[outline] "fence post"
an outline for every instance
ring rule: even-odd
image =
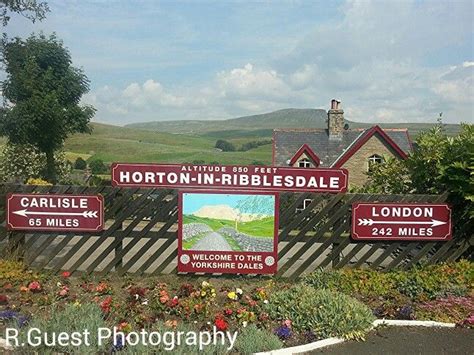
[[[340,259],[340,253],[336,253],[338,254],[332,255],[331,260],[332,258],[331,264],[332,262],[332,268],[333,270],[338,263],[339,263]],[[332,253],[334,253],[334,250],[337,250],[340,244],[340,242],[339,241],[335,241],[332,245]]]
[[[121,240],[115,247],[115,255],[122,252],[123,246],[123,233],[124,229],[123,226],[123,222],[122,222],[119,229],[120,233],[120,235],[115,238],[119,238]],[[123,258],[120,258],[116,265],[115,270],[118,271],[123,265]]]

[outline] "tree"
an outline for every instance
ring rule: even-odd
[[[0,116],[0,135],[7,137],[9,142],[13,144],[30,144],[46,155],[46,170],[44,178],[51,182],[56,182],[56,167],[54,157],[54,152],[62,148],[65,138],[74,133],[85,133],[90,132],[89,121],[93,117],[95,110],[92,106],[83,106],[79,105],[82,95],[89,91],[89,82],[82,70],[73,67],[70,54],[61,41],[54,35],[46,37],[42,34],[38,36],[34,35],[25,40],[18,38],[8,42],[4,49],[4,58],[7,76],[2,86],[4,98],[8,100],[8,104]]]
[[[19,14],[33,22],[33,23],[37,20],[43,20],[45,17],[47,12],[49,12],[49,8],[46,2],[39,2],[35,0],[0,0],[0,20],[3,26],[7,25],[10,19],[10,13],[15,13]]]
[[[0,181],[12,181],[24,183],[31,179],[35,179],[43,175],[46,164],[46,158],[45,154],[40,152],[37,148],[29,144],[23,145],[15,145],[7,143],[0,154]],[[69,183],[71,168],[69,163],[63,151],[59,151],[55,153],[55,158],[57,169],[58,178],[61,183]]]
[[[85,160],[81,157],[78,157],[75,162],[74,165],[74,169],[81,170],[85,170],[87,168],[87,164]]]
[[[220,139],[216,141],[215,148],[221,149],[222,151],[226,152],[235,151],[235,146],[231,143],[227,141]]]
[[[90,161],[89,166],[91,170],[92,174],[101,174],[107,172],[107,167],[102,160],[98,159],[97,159]]]
[[[365,192],[378,193],[448,194],[448,201],[453,208],[453,225],[457,232],[458,237],[464,236],[469,237],[470,233],[474,227],[474,124],[461,124],[461,132],[455,137],[447,136],[441,122],[432,129],[423,133],[417,138],[415,151],[405,161],[390,160],[368,173],[369,179],[366,185],[361,190]]]
[[[236,208],[239,212],[235,220],[235,230],[238,231],[238,222],[241,221],[244,214],[250,214],[254,215],[254,220],[258,220],[266,216],[272,215],[273,217],[275,206],[274,201],[274,197],[270,195],[251,195],[243,199],[238,201]]]

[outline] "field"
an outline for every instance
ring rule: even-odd
[[[269,237],[273,238],[274,230],[274,217],[268,217],[258,220],[238,223],[238,231],[246,234],[255,236],[260,237]],[[235,227],[235,222],[228,220],[209,218],[199,217],[192,215],[183,215],[183,224],[196,223],[202,223],[207,225],[215,231],[223,227]]]
[[[93,123],[93,134],[77,134],[67,140],[65,146],[66,151],[78,154],[86,154],[95,159],[101,159],[106,162],[145,162],[178,163],[191,162],[200,160],[206,163],[217,162],[224,164],[249,164],[256,160],[265,163],[271,163],[271,145],[265,145],[247,152],[222,152],[214,148],[217,138],[155,132]],[[245,139],[249,142],[254,139]]]
[[[271,164],[272,154],[272,147],[270,143],[247,151],[223,152],[213,147],[218,139],[224,139],[234,144],[237,148],[246,143],[253,141],[270,140],[272,136],[273,128],[291,127],[302,128],[325,128],[325,110],[305,109],[287,109],[270,113],[218,121],[174,121],[139,123],[122,127],[98,123],[91,123],[93,130],[92,134],[76,134],[66,140],[65,144],[66,158],[74,162],[79,156],[86,160],[100,159],[107,163],[118,162],[197,163],[243,164]],[[408,127],[412,138],[416,137],[419,132],[430,128],[434,124],[426,123],[398,123],[396,124],[380,124],[384,128],[399,128]],[[445,126],[447,134],[456,134],[459,130],[459,125],[450,124]],[[368,127],[372,124],[348,121],[350,128],[363,128]],[[6,138],[0,138],[0,147],[6,142]]]

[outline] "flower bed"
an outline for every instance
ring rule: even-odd
[[[84,326],[77,318],[82,311],[89,325],[115,327],[126,333],[143,329],[181,329],[235,331],[239,333],[234,350],[240,353],[265,351],[314,341],[331,336],[362,340],[374,318],[409,319],[425,319],[456,322],[465,326],[472,326],[474,301],[472,287],[473,264],[465,261],[449,265],[445,264],[410,270],[384,273],[366,270],[317,271],[297,283],[279,279],[238,277],[209,279],[172,275],[118,278],[112,274],[107,279],[90,276],[73,277],[66,271],[56,275],[29,272],[21,263],[0,260],[1,289],[0,294],[0,321],[4,327],[12,325],[24,330],[32,326],[61,330]],[[125,352],[132,350],[113,341],[97,351],[119,350]],[[195,351],[186,348],[183,353]],[[135,348],[136,353],[146,350]],[[57,351],[68,351],[58,347]]]

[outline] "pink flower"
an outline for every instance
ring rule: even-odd
[[[32,292],[36,293],[41,292],[42,288],[40,283],[37,281],[33,281],[28,285],[28,289]]]
[[[69,288],[67,286],[63,286],[61,290],[57,292],[60,297],[66,297],[69,293]]]
[[[8,304],[8,297],[5,295],[0,295],[0,305],[4,305]]]
[[[67,271],[65,271],[60,275],[64,278],[69,278],[71,276],[71,272]]]

